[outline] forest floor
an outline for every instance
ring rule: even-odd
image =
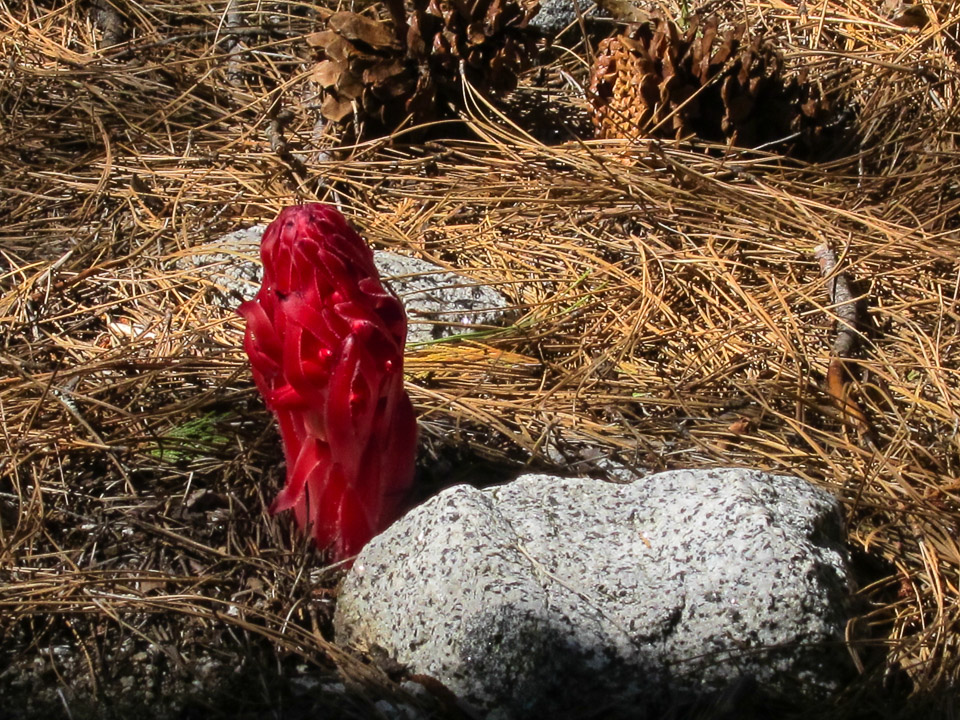
[[[766,32],[791,72],[803,69],[833,103],[843,135],[826,154],[797,161],[775,147],[753,150],[688,138],[596,139],[581,92],[593,46],[575,31],[562,36],[501,107],[466,93],[458,118],[423,131],[349,141],[349,129],[321,122],[312,76],[317,56],[306,38],[323,26],[317,7],[304,3],[237,0],[123,3],[123,15],[103,14],[109,3],[74,0],[0,0],[0,683],[0,718],[389,717],[405,702],[427,716],[456,717],[444,695],[416,694],[363,656],[334,644],[330,625],[341,569],[323,566],[288,518],[266,511],[284,479],[279,437],[249,375],[236,296],[215,274],[182,261],[215,250],[223,233],[271,220],[284,205],[307,201],[336,202],[371,245],[434,262],[501,291],[516,310],[509,328],[408,348],[407,386],[421,423],[420,484],[422,494],[465,477],[501,479],[529,467],[586,473],[602,455],[643,470],[740,465],[799,475],[837,495],[845,508],[849,548],[862,584],[849,645],[863,675],[836,703],[836,717],[951,717],[960,662],[960,292],[959,3],[883,8],[830,0],[795,4],[773,0],[709,3],[710,11]],[[841,274],[852,288],[859,348],[837,356],[838,319],[850,309],[835,289]],[[826,245],[838,265],[825,274],[814,252]],[[678,19],[694,8],[662,6]],[[243,19],[225,28],[229,10]]]

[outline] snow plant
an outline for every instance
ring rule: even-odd
[[[417,428],[413,408],[403,386],[403,351],[408,327],[402,303],[383,286],[374,263],[372,251],[336,209],[319,203],[285,208],[264,232],[261,247],[264,280],[255,298],[238,307],[246,322],[244,345],[258,389],[278,421],[286,460],[286,484],[271,506],[272,513],[293,509],[298,526],[311,533],[317,546],[336,561],[356,554],[372,537],[386,528],[401,511],[413,478]]]

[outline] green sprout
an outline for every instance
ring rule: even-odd
[[[216,425],[228,417],[228,413],[209,412],[173,428],[158,438],[157,446],[149,451],[150,456],[165,462],[187,461],[211,455],[211,451],[226,445],[229,441],[228,437],[217,432]]]

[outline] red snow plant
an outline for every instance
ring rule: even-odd
[[[404,309],[398,299],[383,288],[370,249],[337,210],[317,203],[286,208],[266,230],[262,240],[263,282],[254,300],[243,303],[238,311],[246,320],[245,348],[257,386],[279,423],[287,466],[286,484],[270,508],[273,513],[293,508],[298,525],[311,531],[316,545],[337,560],[353,555],[396,517],[412,481],[416,440],[416,419],[403,385],[403,352],[407,329]]]

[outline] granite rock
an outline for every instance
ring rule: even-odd
[[[403,302],[408,316],[408,343],[429,341],[486,328],[504,326],[516,319],[516,312],[509,309],[509,301],[494,289],[457,273],[451,272],[423,260],[382,251],[375,251],[374,259],[383,280]]]
[[[408,315],[408,344],[426,342],[481,329],[508,325],[516,316],[507,299],[493,288],[420,259],[378,250],[374,254],[375,263],[385,283],[402,300]],[[267,225],[257,225],[224,235],[213,245],[204,247],[178,259],[176,263],[178,269],[201,273],[219,289],[224,306],[233,309],[245,300],[252,299],[260,287],[262,267],[259,261],[259,243]]]
[[[544,0],[540,3],[539,12],[531,19],[529,25],[548,37],[553,37],[570,27],[575,27],[578,22],[578,12],[589,26],[594,22],[594,13],[590,12],[596,5],[590,0],[580,0],[577,7],[573,0]]]
[[[800,479],[741,469],[669,471],[622,485],[590,479],[527,475],[505,485],[481,490],[462,485],[449,488],[406,515],[362,551],[344,581],[334,621],[338,642],[380,649],[414,673],[431,675],[490,718],[561,717],[657,717],[666,710],[724,697],[755,704],[822,700],[839,687],[852,670],[843,641],[852,585],[843,548],[839,508],[835,498]]]

